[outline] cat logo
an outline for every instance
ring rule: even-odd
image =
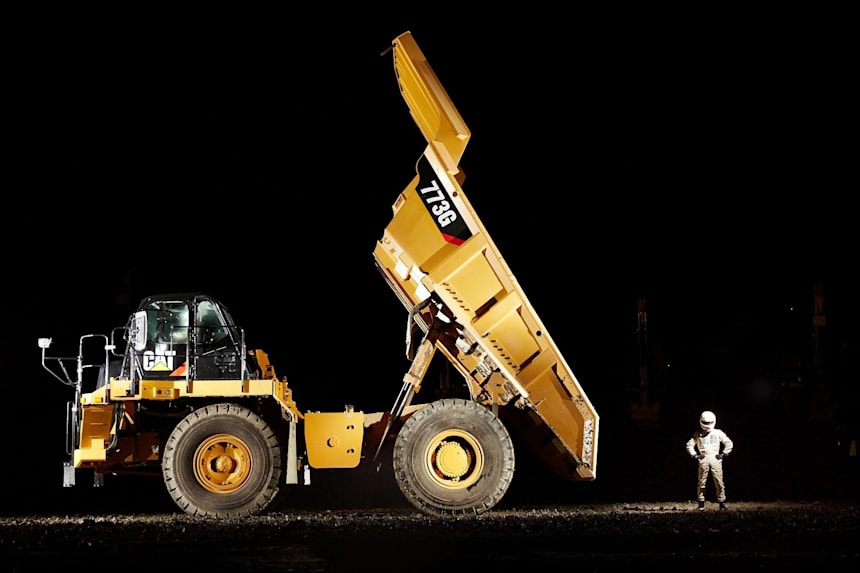
[[[173,350],[167,350],[165,345],[158,344],[155,351],[146,350],[143,354],[143,369],[146,371],[160,372],[165,371],[172,371],[174,368],[174,358],[177,353]]]

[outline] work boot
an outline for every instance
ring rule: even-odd
[[[719,509],[722,510],[726,510],[727,508],[726,503],[724,502],[719,502]]]
[[[704,510],[705,508],[705,501],[698,501],[698,509],[700,510]]]

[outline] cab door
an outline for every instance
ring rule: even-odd
[[[190,309],[187,301],[179,300],[152,301],[144,310],[146,323],[145,340],[142,346],[135,349],[138,356],[137,363],[141,369],[143,378],[159,380],[187,378]]]
[[[198,298],[195,305],[193,334],[194,344],[194,367],[196,380],[236,380],[244,378],[242,371],[242,346],[239,332],[225,308],[208,298]]]

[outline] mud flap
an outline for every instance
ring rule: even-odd
[[[63,487],[71,487],[75,486],[75,468],[71,462],[64,462],[63,467]]]
[[[287,456],[287,462],[285,480],[285,484],[292,485],[298,484],[297,452],[296,433],[297,428],[296,422],[291,421],[289,425],[289,430]]]

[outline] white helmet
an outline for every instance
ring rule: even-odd
[[[703,411],[700,416],[700,426],[703,431],[709,431],[715,428],[716,422],[716,418],[715,414],[711,411]]]

